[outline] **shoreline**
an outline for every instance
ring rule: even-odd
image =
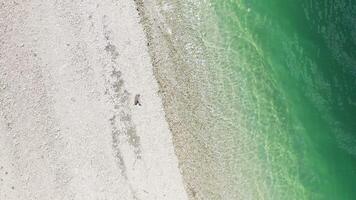
[[[0,176],[4,181],[0,183],[0,198],[9,199],[94,199],[98,198],[115,199],[187,199],[169,129],[162,106],[162,101],[158,95],[159,89],[153,73],[145,36],[134,5],[132,1],[116,3],[112,1],[94,2],[96,1],[52,3],[38,0],[16,5],[9,2],[3,6],[3,18],[10,17],[1,39],[3,44],[0,50],[1,56],[0,83],[1,87],[0,102],[0,142],[2,147],[0,155],[1,169],[7,173]],[[141,106],[134,104],[136,94],[140,94]]]
[[[211,199],[236,198],[223,193],[234,184],[225,181],[229,174],[224,171],[224,160],[219,153],[224,152],[224,146],[214,142],[223,140],[217,140],[218,135],[213,134],[221,131],[220,127],[216,126],[218,118],[215,116],[217,109],[212,103],[218,100],[214,95],[214,86],[211,85],[215,75],[211,74],[209,66],[205,63],[207,57],[203,42],[199,36],[199,26],[203,26],[201,21],[184,21],[190,18],[195,18],[200,19],[200,16],[185,16],[185,12],[189,13],[193,12],[194,8],[190,8],[189,12],[182,10],[185,5],[161,1],[159,6],[157,1],[153,0],[135,0],[140,13],[141,23],[144,27],[149,43],[149,51],[151,56],[154,69],[154,74],[160,86],[160,95],[163,100],[163,104],[167,120],[173,136],[173,142],[176,154],[178,156],[179,166],[182,171],[185,187],[190,199]],[[190,27],[193,24],[198,27]],[[190,51],[186,49],[191,47]]]

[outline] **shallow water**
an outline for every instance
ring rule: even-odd
[[[237,76],[246,77],[237,95],[246,103],[241,114],[252,119],[249,121],[250,131],[245,134],[256,136],[257,149],[255,150],[263,164],[262,180],[266,183],[266,189],[260,198],[276,199],[355,199],[356,194],[353,188],[356,182],[356,59],[356,39],[355,35],[356,23],[356,6],[350,1],[284,1],[280,0],[266,1],[252,0],[248,1],[217,1],[212,4],[219,18],[220,32],[224,41],[222,54],[229,54],[225,65]]]
[[[200,91],[199,97],[204,99],[197,108],[199,112],[187,110],[180,115],[190,119],[185,121],[186,126],[200,126],[186,130],[198,141],[204,141],[204,146],[212,152],[207,159],[218,164],[210,166],[218,178],[194,182],[194,194],[205,199],[356,199],[356,112],[356,3],[351,0],[325,1],[309,0],[230,0],[168,1],[158,1],[169,28],[176,57],[176,68],[182,71],[181,66],[190,66],[190,81],[194,87],[186,86],[185,77],[176,78],[184,90],[188,89]],[[183,164],[183,170],[199,172],[200,165]],[[186,101],[184,95],[177,95],[177,101]]]

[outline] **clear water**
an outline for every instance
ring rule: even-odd
[[[251,0],[247,1],[214,1],[213,6],[219,18],[219,28],[224,39],[224,49],[221,53],[229,53],[227,64],[230,70],[235,72],[234,76],[244,76],[246,80],[241,98],[248,102],[242,114],[251,117],[249,126],[254,127],[251,131],[259,137],[256,153],[263,162],[262,166],[266,169],[264,180],[267,184],[266,193],[260,198],[275,199],[356,199],[356,169],[356,2],[348,0],[331,1],[299,0],[276,0],[270,1]]]
[[[219,163],[213,170],[218,178],[195,182],[194,196],[204,199],[285,199],[356,199],[356,0],[269,0],[225,0],[169,1],[161,0],[162,13],[171,29],[175,53],[180,55],[176,66],[178,70],[182,63],[191,67],[192,81],[198,82],[192,90],[199,90],[204,100],[200,102],[203,114],[189,115],[189,108],[185,117],[191,118],[185,123],[201,122],[204,126],[189,129],[190,133],[200,140],[213,152],[209,157],[211,161]],[[197,173],[205,166],[183,164],[183,171],[196,168]],[[185,84],[185,77],[180,77],[181,85]],[[202,178],[203,174],[197,174],[196,179]],[[183,103],[186,96],[180,96]]]

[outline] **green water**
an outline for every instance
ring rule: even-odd
[[[161,55],[153,54],[153,58],[161,63],[156,72],[159,81],[164,83],[163,92],[167,94],[166,101],[167,116],[173,131],[173,138],[188,193],[196,199],[223,199],[227,200],[242,199],[300,200],[309,199],[356,200],[356,2],[352,0],[176,0],[156,0],[165,23],[160,23],[158,32],[162,32],[164,40],[155,43],[158,49],[168,45],[171,50]],[[153,33],[150,38],[159,38]]]
[[[216,63],[215,67],[224,68],[227,80],[219,86],[227,92],[236,94],[223,95],[224,100],[235,106],[224,112],[230,120],[234,120],[235,109],[244,122],[234,121],[240,127],[244,127],[245,131],[232,130],[240,133],[235,137],[249,137],[247,141],[254,142],[251,155],[243,152],[244,156],[257,156],[253,161],[244,162],[239,159],[234,160],[239,166],[234,168],[236,173],[244,173],[244,184],[235,186],[244,187],[237,196],[254,199],[356,199],[356,1],[348,0],[272,0],[268,1],[256,0],[211,0],[211,5],[217,17],[218,32],[222,42],[211,45],[212,51],[217,51]],[[235,146],[241,146],[241,140],[236,139]],[[211,37],[207,36],[205,40],[208,42]],[[233,152],[239,155],[239,149]]]

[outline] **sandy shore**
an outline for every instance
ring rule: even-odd
[[[230,192],[238,185],[229,178],[235,173],[230,173],[228,163],[234,155],[231,150],[235,142],[231,135],[227,135],[230,126],[225,126],[225,105],[228,105],[227,110],[231,110],[230,104],[225,104],[221,98],[226,92],[221,90],[227,73],[222,73],[221,63],[214,63],[219,59],[215,53],[220,49],[212,49],[208,41],[215,41],[217,45],[220,41],[219,28],[215,14],[208,2],[194,1],[146,0],[136,0],[146,35],[149,42],[149,52],[153,61],[154,74],[159,84],[163,100],[164,109],[169,126],[173,136],[173,142],[186,189],[189,199],[240,199]]]
[[[153,74],[145,37],[134,1],[55,1],[33,0],[24,2],[2,1],[0,9],[0,191],[0,199],[32,199],[36,200],[59,199],[177,199],[182,200],[187,198],[174,151],[171,136],[158,92],[158,86]],[[141,106],[134,105],[135,97],[139,93]]]

